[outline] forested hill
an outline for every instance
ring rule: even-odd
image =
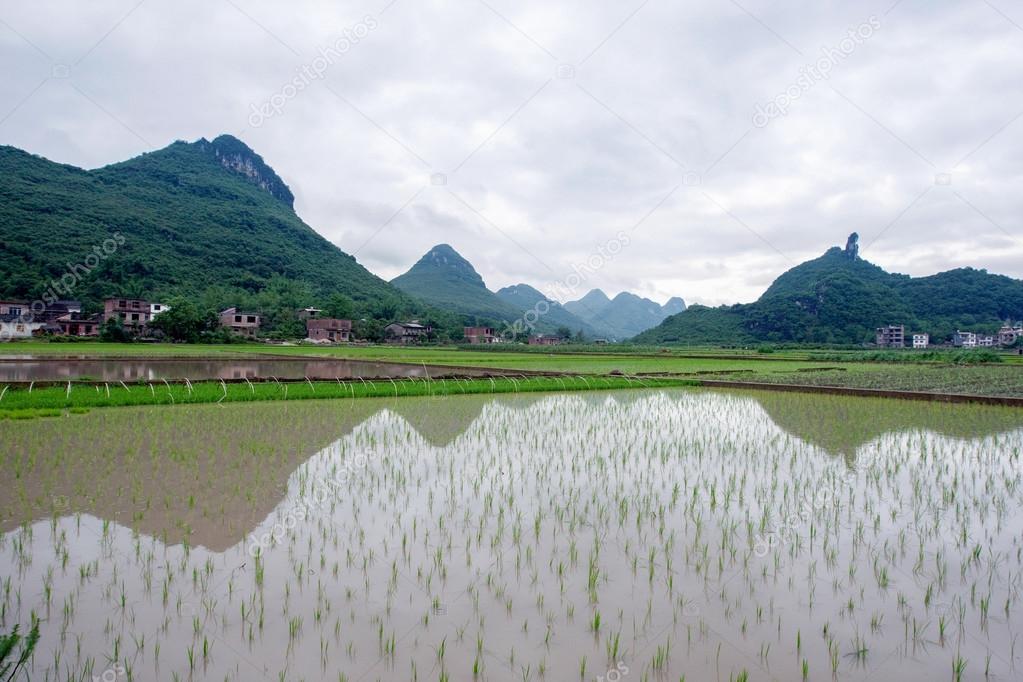
[[[232,136],[221,136],[211,141],[179,142],[121,163],[89,171],[56,163],[8,146],[0,147],[0,283],[0,298],[39,298],[50,284],[117,232],[124,242],[83,279],[68,296],[94,306],[105,296],[132,295],[161,299],[177,295],[200,295],[212,305],[248,303],[257,295],[315,302],[339,293],[354,300],[357,311],[391,313],[416,304],[306,225],[293,211],[293,195],[282,179],[250,148]]]
[[[994,333],[1005,319],[1023,319],[1023,281],[969,267],[918,278],[889,273],[859,257],[854,234],[845,248],[833,247],[820,257],[797,266],[782,274],[755,303],[714,308],[695,305],[635,338],[636,342],[657,344],[686,343],[724,344],[762,342],[799,342],[856,344],[873,341],[875,328],[889,324],[904,324],[908,331],[926,332],[939,341],[948,337],[958,328]]]

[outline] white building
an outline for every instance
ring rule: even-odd
[[[977,347],[994,347],[996,344],[996,338],[992,336],[984,335],[979,335],[977,338]]]
[[[958,347],[969,348],[977,347],[977,334],[972,332],[966,332],[957,330],[953,338],[954,345]]]
[[[15,339],[31,338],[34,332],[42,328],[45,323],[41,321],[28,321],[19,314],[4,314],[0,316],[0,341]]]
[[[913,334],[912,341],[912,347],[915,349],[926,349],[929,344],[929,334]]]
[[[1015,327],[1011,326],[1008,323],[1002,327],[999,333],[999,344],[1007,346],[1014,344],[1018,338],[1023,337],[1023,324],[1017,324]]]
[[[150,320],[157,315],[170,309],[170,307],[165,304],[159,303],[150,303]]]

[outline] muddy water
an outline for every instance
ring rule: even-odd
[[[0,382],[13,382],[85,380],[112,382],[175,380],[238,379],[274,378],[283,379],[387,378],[435,376],[452,370],[448,368],[428,368],[416,365],[347,360],[311,359],[231,359],[216,360],[140,358],[122,359],[76,359],[19,358],[0,360]],[[477,374],[483,371],[460,370],[459,374]]]
[[[1018,679],[1023,660],[1012,645],[1023,615],[1018,607],[1023,497],[1019,458],[1023,452],[1023,412],[1000,408],[937,405],[828,396],[687,391],[599,393],[104,410],[60,419],[0,424],[5,463],[0,474],[0,575],[11,578],[1,609],[4,629],[44,617],[32,679],[112,675],[141,680],[414,680],[493,680],[733,680],[745,671],[752,679],[823,679],[948,680],[958,660],[965,679]]]

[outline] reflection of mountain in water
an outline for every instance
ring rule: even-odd
[[[282,499],[291,473],[314,452],[342,436],[381,408],[378,400],[208,405],[173,408],[112,408],[66,418],[0,423],[0,439],[4,444],[6,466],[0,468],[0,489],[11,492],[0,499],[0,531],[6,532],[23,522],[43,516],[83,513],[119,523],[172,544],[186,540],[213,548],[224,548],[239,540],[255,525],[262,521]],[[18,499],[14,491],[26,491],[26,498]]]
[[[431,448],[447,448],[479,419],[489,419],[494,411],[513,412],[541,424],[552,414],[545,401],[572,400],[597,419],[635,419],[635,415],[617,408],[642,409],[651,392],[641,390],[610,393],[518,394],[270,403],[108,409],[69,418],[0,423],[0,442],[4,443],[6,465],[0,468],[0,489],[9,492],[0,499],[0,532],[8,532],[22,523],[54,515],[87,514],[131,528],[171,545],[186,541],[220,552],[236,543],[267,518],[284,499],[293,473],[312,457],[385,410],[408,423]],[[685,390],[666,394],[679,400],[679,409],[695,409],[693,428],[701,428],[700,410],[728,411],[730,420],[742,420],[759,405],[777,427],[806,442],[852,461],[859,447],[889,432],[919,429],[966,440],[1023,428],[1023,412],[1007,408],[774,392],[719,392],[714,401],[699,401],[700,392]],[[596,413],[610,401],[616,409],[604,415]],[[733,399],[722,405],[721,395]]]
[[[795,437],[842,457],[852,465],[858,449],[887,433],[923,430],[958,439],[973,439],[1023,428],[1023,411],[1016,408],[829,395],[766,391],[742,391],[729,394],[753,397],[777,426]]]

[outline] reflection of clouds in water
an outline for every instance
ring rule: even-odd
[[[798,664],[784,651],[758,652],[758,643],[817,629],[823,618],[837,643],[864,636],[880,651],[885,635],[859,632],[856,619],[877,613],[896,629],[907,614],[920,616],[925,585],[906,579],[900,570],[912,573],[917,543],[930,563],[939,552],[954,569],[973,552],[951,540],[948,521],[968,522],[967,535],[1004,557],[1012,546],[1010,533],[992,520],[1023,510],[1019,486],[988,487],[986,481],[1016,481],[1012,460],[997,453],[1020,451],[1023,434],[1017,430],[968,441],[919,431],[887,433],[862,448],[865,458],[883,454],[883,464],[848,478],[846,464],[777,425],[762,404],[746,395],[686,390],[608,395],[548,395],[509,404],[496,400],[455,398],[435,404],[447,440],[433,441],[417,430],[430,411],[401,413],[393,403],[357,423],[351,432],[321,448],[289,476],[284,499],[252,532],[264,533],[300,506],[307,513],[254,561],[242,543],[222,553],[168,546],[111,523],[106,551],[65,517],[53,535],[44,524],[35,524],[37,552],[21,577],[23,595],[42,594],[48,566],[57,565],[61,552],[46,545],[64,532],[76,539],[66,573],[54,572],[54,593],[76,595],[80,610],[105,623],[115,574],[133,600],[134,619],[155,626],[170,617],[162,636],[164,651],[181,650],[195,638],[193,619],[225,643],[204,672],[218,679],[231,674],[237,651],[271,673],[285,660],[291,673],[317,678],[317,649],[328,640],[328,660],[354,678],[370,670],[381,655],[379,640],[424,642],[383,658],[401,667],[436,665],[438,642],[446,641],[448,666],[470,669],[479,634],[488,650],[506,662],[510,648],[533,666],[525,651],[543,651],[548,623],[555,629],[545,663],[552,680],[578,674],[579,656],[601,661],[607,636],[620,632],[627,661],[640,669],[666,641],[690,645],[664,663],[666,675],[714,675],[716,646],[728,647],[732,674],[763,660],[780,679],[798,678]],[[988,563],[984,554],[969,572],[981,571],[997,604],[1012,590],[1007,571],[1019,568],[1010,560]],[[1020,623],[1014,613],[962,647],[972,657],[1005,643]],[[912,663],[923,676],[946,670],[945,661],[913,661],[896,655],[881,674],[892,678]],[[92,650],[106,650],[114,633],[78,620]],[[146,565],[167,564],[171,593],[163,604],[160,574],[146,591]],[[935,602],[952,602],[961,586],[951,580],[936,586]],[[898,586],[907,608],[876,587],[881,575]],[[78,566],[99,558],[96,578],[79,583]],[[0,544],[0,566],[15,562],[13,542]],[[280,615],[256,630],[252,609]],[[604,625],[597,639],[586,625],[599,610]],[[899,538],[912,531],[915,551],[898,552]],[[829,667],[825,655],[806,650],[814,669]],[[773,530],[781,543],[757,543]],[[149,671],[153,661],[142,656],[136,669]],[[293,618],[301,619],[298,635],[288,633]],[[182,671],[181,661],[163,661],[169,670]],[[956,490],[952,509],[944,493]]]

